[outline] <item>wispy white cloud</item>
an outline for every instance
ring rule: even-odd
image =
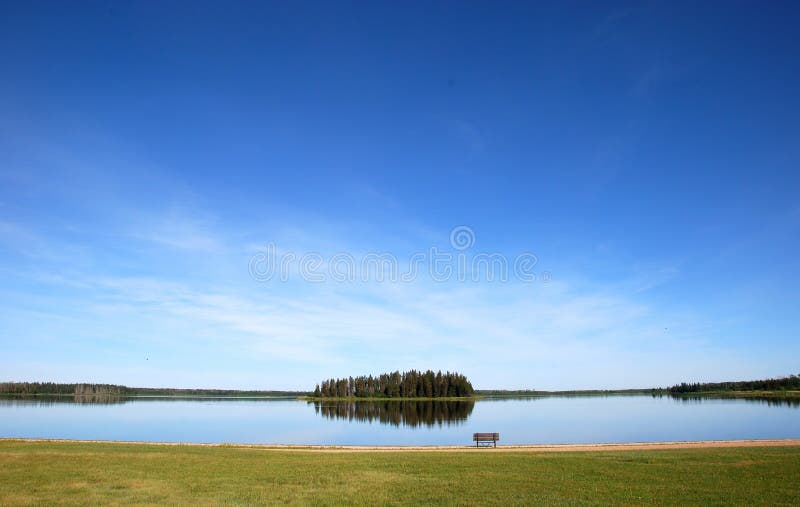
[[[259,283],[248,276],[248,257],[271,241],[282,252],[350,253],[358,258],[375,249],[391,252],[425,250],[437,242],[447,245],[446,230],[438,240],[436,227],[404,221],[399,239],[396,223],[365,237],[359,224],[327,221],[322,217],[269,216],[269,221],[224,221],[185,195],[165,195],[164,204],[140,212],[135,201],[117,201],[119,219],[93,223],[91,229],[63,224],[51,230],[6,220],[0,226],[5,247],[29,258],[29,263],[15,262],[11,282],[3,290],[9,303],[2,315],[7,328],[30,343],[63,344],[64,350],[79,350],[98,358],[105,354],[123,358],[119,368],[151,376],[154,366],[135,366],[124,362],[157,351],[173,360],[160,366],[162,373],[182,368],[180,382],[208,386],[206,372],[229,372],[231,385],[241,386],[260,371],[266,386],[302,388],[319,377],[409,367],[463,369],[484,387],[549,387],[624,386],[627,378],[678,381],[668,370],[675,353],[664,349],[664,321],[670,324],[669,347],[690,346],[724,355],[724,349],[710,347],[704,337],[707,326],[698,315],[671,313],[639,297],[676,274],[667,266],[632,269],[627,279],[598,287],[563,276],[550,284],[449,282],[437,283],[423,277],[411,283],[307,283],[297,279]],[[75,361],[74,376],[106,375],[108,371]],[[184,366],[175,354],[186,349],[196,370]],[[466,125],[467,138],[482,144],[479,134]],[[624,375],[626,368],[640,372],[637,377]],[[487,345],[498,351],[485,358]]]
[[[174,249],[198,252],[218,252],[222,250],[224,245],[212,234],[208,232],[214,223],[212,219],[184,215],[181,211],[172,209],[164,216],[155,217],[141,221],[131,233],[133,238],[158,244]]]
[[[156,328],[170,329],[180,327],[185,330],[177,336],[159,335],[160,345],[191,348],[200,342],[218,348],[220,356],[233,347],[254,361],[279,370],[297,362],[314,365],[323,376],[343,373],[357,367],[369,372],[377,363],[392,367],[436,367],[440,361],[454,366],[469,364],[480,367],[479,359],[488,345],[497,350],[497,355],[512,364],[527,360],[532,366],[543,360],[562,362],[563,373],[556,382],[566,383],[573,366],[590,362],[596,350],[650,349],[655,340],[663,339],[654,321],[661,319],[653,309],[619,295],[599,293],[581,293],[563,283],[544,288],[515,284],[478,285],[430,283],[426,282],[340,285],[334,284],[301,286],[286,290],[280,282],[226,290],[207,280],[195,288],[179,281],[150,278],[103,277],[92,281],[101,297],[93,296],[89,309],[98,319],[112,321],[151,321]],[[518,377],[518,382],[541,384],[545,381],[535,368]],[[680,330],[688,324],[674,320],[676,329],[670,338],[673,346],[681,341]],[[484,370],[476,379],[490,385],[494,375]],[[413,359],[414,365],[397,364]]]

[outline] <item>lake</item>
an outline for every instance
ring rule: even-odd
[[[0,399],[0,437],[76,439],[174,442],[339,445],[470,445],[472,432],[500,432],[502,444],[607,443],[703,440],[800,438],[800,401],[731,399],[684,399],[667,396],[623,395],[619,396],[557,396],[517,399],[484,399],[476,401],[307,402],[291,399],[221,398],[57,398]]]

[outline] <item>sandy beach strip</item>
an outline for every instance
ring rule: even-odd
[[[722,448],[733,447],[763,447],[800,446],[800,439],[729,440],[617,443],[501,445],[488,448],[477,448],[473,446],[366,446],[350,445],[290,445],[268,444],[145,442],[129,441],[52,439],[13,438],[2,437],[0,442],[81,443],[168,446],[188,446],[257,449],[267,451],[332,452],[525,452],[532,453],[577,452],[630,451],[644,451],[678,449]]]

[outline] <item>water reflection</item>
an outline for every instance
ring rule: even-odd
[[[99,394],[95,395],[75,395],[53,396],[19,396],[0,398],[0,406],[39,406],[43,407],[50,406],[68,404],[95,404],[104,405],[123,404],[129,401],[129,399],[116,395]]]
[[[407,426],[411,427],[426,426],[458,425],[467,420],[474,408],[475,402],[470,400],[448,401],[422,400],[382,400],[378,401],[322,401],[308,402],[314,405],[315,413],[329,419],[342,419],[350,421],[375,421],[394,426]]]
[[[800,398],[792,397],[777,397],[739,396],[732,397],[722,396],[716,396],[683,394],[681,395],[671,395],[672,398],[683,403],[690,403],[699,404],[704,402],[724,400],[731,401],[744,401],[748,403],[754,403],[777,407],[781,407],[786,406],[794,408],[800,408]]]
[[[521,399],[483,399],[475,401],[329,401],[309,402],[292,399],[264,398],[212,398],[150,397],[123,398],[62,396],[52,397],[0,398],[0,437],[23,438],[51,438],[185,442],[246,443],[314,445],[468,445],[473,432],[500,432],[505,444],[538,444],[740,439],[800,438],[800,402],[789,398],[761,399],[624,396],[552,396]]]
[[[35,406],[72,405],[76,404],[83,405],[122,405],[131,403],[150,402],[195,402],[238,401],[272,401],[295,400],[295,396],[287,397],[249,397],[241,396],[237,397],[205,396],[122,396],[111,394],[90,394],[88,395],[35,395],[29,396],[21,395],[0,397],[0,406]]]

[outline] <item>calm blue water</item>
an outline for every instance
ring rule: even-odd
[[[669,397],[631,396],[559,397],[450,403],[441,402],[357,404],[329,402],[318,404],[292,400],[228,399],[129,399],[114,403],[79,403],[63,400],[57,402],[32,399],[0,400],[0,437],[88,439],[143,441],[229,443],[372,445],[469,445],[473,432],[500,432],[502,444],[535,444],[786,438],[800,438],[800,406],[796,404],[769,404],[763,401],[733,400],[682,400]]]

